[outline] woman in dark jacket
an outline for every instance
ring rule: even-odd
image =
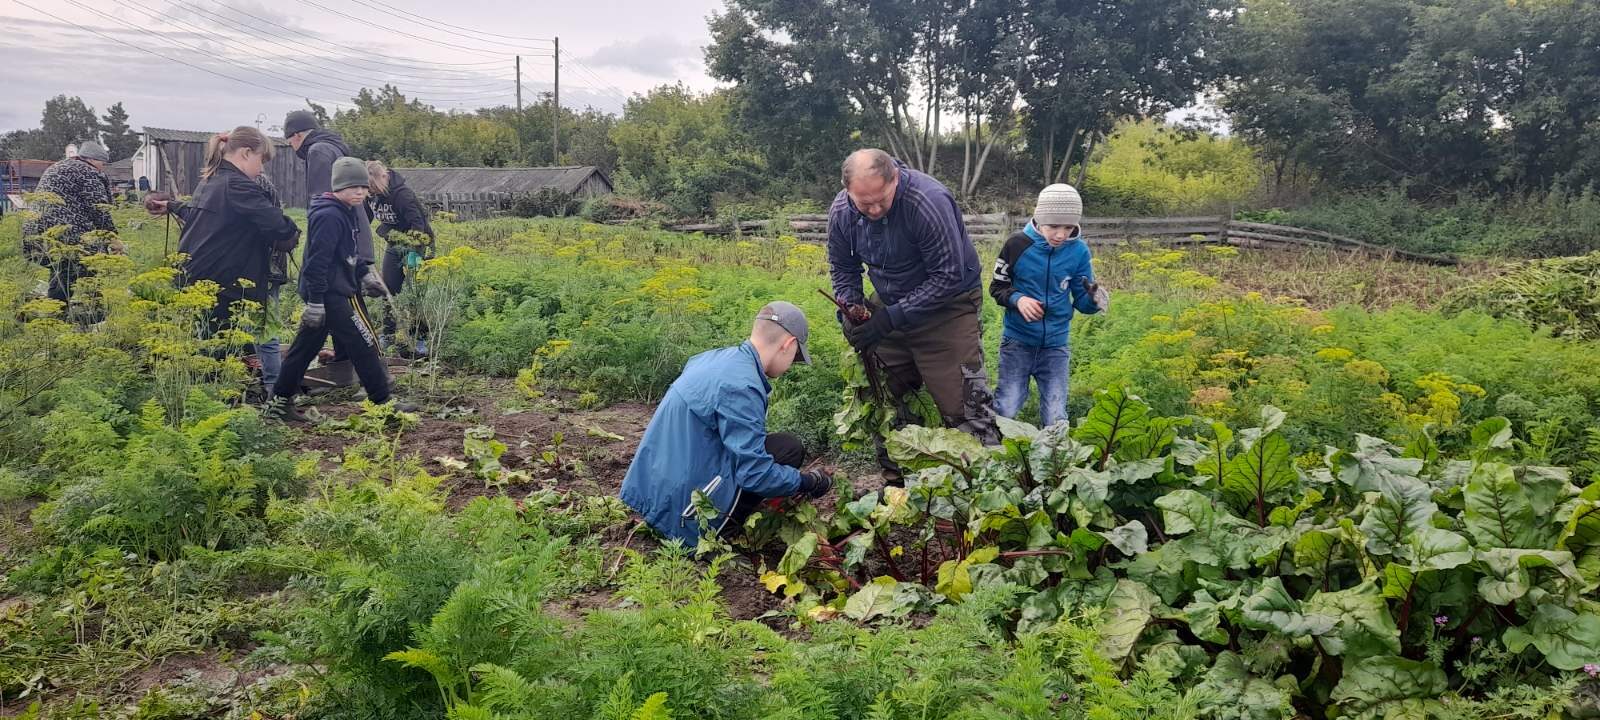
[[[272,143],[257,129],[243,125],[229,133],[217,134],[208,143],[203,179],[190,202],[152,198],[145,206],[153,214],[173,213],[182,225],[178,251],[188,256],[182,268],[182,281],[185,285],[208,279],[222,288],[202,334],[208,336],[233,326],[234,303],[248,299],[266,305],[273,251],[288,252],[298,244],[299,228],[283,211],[257,179],[272,154]]]
[[[427,209],[417,198],[399,173],[388,168],[381,161],[367,161],[366,166],[370,182],[369,214],[380,222],[377,233],[388,245],[382,264],[382,278],[390,293],[397,295],[403,290],[407,271],[415,271],[422,261],[433,257],[436,249],[436,237],[429,221]],[[392,347],[397,324],[393,308],[385,314],[383,322],[384,344]],[[395,233],[419,233],[427,237],[421,245],[403,241],[404,236]],[[426,354],[426,348],[419,336],[415,353],[419,356]],[[426,331],[420,327],[416,330],[420,334]]]

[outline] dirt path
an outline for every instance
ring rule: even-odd
[[[446,477],[447,508],[458,511],[474,498],[502,493],[464,472],[447,467],[439,458],[463,459],[463,442],[467,429],[480,425],[492,428],[497,439],[508,447],[500,461],[509,470],[525,470],[539,478],[535,483],[506,485],[502,492],[515,499],[547,486],[545,480],[553,479],[556,490],[592,495],[617,496],[637,445],[655,409],[653,404],[624,403],[593,410],[558,409],[566,398],[555,398],[532,409],[504,408],[498,398],[514,397],[515,390],[507,382],[491,380],[489,391],[468,399],[471,415],[462,419],[423,414],[418,426],[402,435],[400,454],[419,458],[428,472]],[[757,619],[781,607],[781,598],[763,588],[754,569],[760,558],[742,558],[725,565],[719,580],[730,614],[737,619]],[[363,439],[347,433],[316,430],[301,433],[296,449],[321,451],[330,469],[350,446]],[[624,524],[604,531],[603,543],[613,558],[624,547],[646,554],[660,547],[652,532]],[[616,605],[608,590],[598,590],[556,602],[551,611],[576,620],[586,611]],[[317,412],[331,419],[344,419],[359,411],[359,403],[318,403]],[[545,462],[544,453],[554,452],[556,463]]]

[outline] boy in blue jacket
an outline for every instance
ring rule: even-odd
[[[1041,190],[1031,222],[1021,231],[1009,237],[997,258],[989,291],[996,303],[1006,308],[999,362],[999,382],[994,396],[997,413],[1013,419],[1028,398],[1030,378],[1039,385],[1041,425],[1046,426],[1065,421],[1070,359],[1069,336],[1071,319],[1075,312],[1092,314],[1104,309],[1106,294],[1096,285],[1089,251],[1081,232],[1082,202],[1076,189],[1067,184],[1053,184]]]
[[[299,282],[299,294],[305,305],[296,335],[283,363],[264,414],[270,418],[295,422],[307,421],[294,405],[294,397],[303,382],[305,372],[331,333],[337,345],[346,350],[371,403],[381,404],[390,401],[388,376],[379,352],[377,336],[360,296],[360,274],[364,269],[357,252],[357,237],[364,219],[356,210],[363,207],[368,194],[368,177],[364,161],[345,156],[334,161],[331,172],[332,190],[312,199],[308,213],[308,229]]]
[[[763,499],[799,494],[820,498],[833,486],[823,471],[800,472],[805,451],[798,437],[784,433],[767,434],[765,425],[772,380],[784,374],[794,362],[809,363],[807,319],[797,306],[780,301],[767,304],[757,315],[749,340],[737,346],[708,351],[691,358],[664,396],[642,438],[621,488],[621,499],[663,536],[680,540],[687,547],[696,547],[703,520],[712,535],[737,530]],[[701,516],[694,504],[694,492],[701,491],[715,508],[715,515]]]

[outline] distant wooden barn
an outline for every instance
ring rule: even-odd
[[[516,198],[537,193],[547,188],[553,188],[577,200],[583,200],[612,193],[613,185],[604,172],[594,166],[563,166],[557,167],[485,168],[396,168],[420,199],[433,207],[457,213],[464,219],[487,217],[506,211]]]
[[[206,142],[215,133],[144,127],[144,145],[134,159],[138,176],[148,176],[152,190],[160,190],[182,195],[192,195],[199,182],[204,165]],[[305,175],[305,163],[293,151],[286,140],[272,137],[274,152],[264,171],[278,191],[281,199],[287,206],[303,208],[308,205],[308,193]]]

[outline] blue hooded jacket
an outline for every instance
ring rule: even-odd
[[[621,499],[664,536],[679,539],[692,548],[700,536],[700,522],[692,503],[693,492],[700,489],[717,508],[717,517],[707,519],[713,533],[725,524],[741,493],[752,492],[764,497],[791,495],[800,488],[800,471],[776,462],[765,448],[768,402],[771,385],[762,370],[755,348],[747,341],[741,345],[704,352],[691,358],[665,394],[645,432],[621,487]]]
[[[1099,310],[1086,286],[1094,277],[1089,249],[1080,232],[1059,247],[1053,249],[1031,221],[1025,228],[1009,237],[996,261],[989,291],[995,302],[1005,308],[1003,337],[1029,347],[1052,348],[1068,346],[1070,337],[1070,323],[1075,311],[1091,315]],[[1032,297],[1044,306],[1046,316],[1038,322],[1027,322],[1017,308],[1017,302],[1022,296]]]

